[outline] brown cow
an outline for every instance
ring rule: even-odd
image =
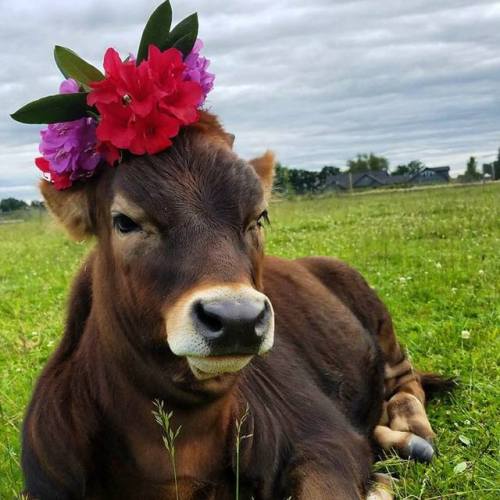
[[[74,282],[64,338],[40,377],[24,422],[22,463],[28,497],[40,499],[176,499],[173,468],[162,441],[162,430],[152,417],[153,400],[160,399],[173,414],[173,427],[183,426],[175,444],[179,499],[234,499],[236,422],[249,407],[242,434],[239,477],[241,499],[332,499],[391,498],[390,494],[377,486],[370,492],[373,437],[384,448],[396,447],[402,455],[429,460],[433,450],[428,442],[434,435],[425,414],[422,384],[397,343],[387,309],[359,274],[341,262],[327,258],[309,258],[292,261],[263,256],[262,226],[273,177],[273,157],[269,153],[247,164],[232,153],[231,140],[214,117],[204,112],[199,123],[184,130],[169,150],[155,156],[129,157],[116,169],[104,169],[98,178],[60,192],[43,180],[41,188],[49,208],[76,239],[95,235],[97,243]]]

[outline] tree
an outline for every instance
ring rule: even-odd
[[[487,164],[483,164],[482,168],[483,172],[483,176],[485,174],[490,175],[493,180],[500,180],[500,149],[499,147],[497,158],[497,160],[492,162],[492,163]]]
[[[0,201],[0,211],[3,212],[8,212],[12,211],[26,208],[28,206],[24,201],[15,199],[16,198],[7,198]]]
[[[339,167],[333,166],[325,165],[320,172],[320,176],[321,175],[326,178],[329,175],[335,175],[339,174],[341,170]]]
[[[480,179],[482,177],[481,175],[477,170],[477,162],[475,158],[476,157],[471,156],[468,161],[467,164],[465,173],[463,177],[463,180],[468,181],[472,181]]]
[[[275,169],[275,174],[273,190],[277,192],[283,194],[293,194],[294,190],[292,185],[290,181],[290,170],[286,167],[281,165],[281,163],[277,163]]]
[[[321,181],[320,181],[318,172],[311,171],[299,169],[289,169],[289,179],[295,193],[298,194],[312,193],[320,190],[321,186]]]
[[[377,156],[372,153],[368,154],[358,154],[356,158],[348,161],[348,172],[353,173],[363,172],[370,171],[388,171],[389,167],[389,161],[385,157]]]
[[[333,166],[324,166],[320,172],[301,169],[289,168],[277,162],[275,169],[275,175],[273,188],[275,192],[286,195],[293,194],[298,194],[315,193],[323,191],[329,178],[340,173],[340,168]]]
[[[330,178],[334,176],[339,174],[341,170],[340,169],[339,167],[331,166],[324,166],[319,173],[319,178],[321,186],[324,187],[329,179]]]
[[[407,165],[401,164],[403,165],[398,165],[395,170],[391,172],[391,175],[395,176],[396,175],[404,175],[409,174],[409,169]]]
[[[412,160],[406,165],[398,165],[395,171],[392,172],[391,175],[415,175],[426,167],[420,160]]]
[[[413,160],[408,163],[409,174],[413,175],[418,173],[426,168],[424,164],[419,160]]]

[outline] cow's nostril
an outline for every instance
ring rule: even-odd
[[[265,326],[268,322],[269,317],[270,313],[270,307],[268,301],[264,301],[264,306],[257,318],[256,323],[256,327]]]
[[[195,314],[200,323],[206,327],[211,332],[215,333],[220,332],[223,328],[223,324],[217,315],[213,313],[206,310],[204,304],[199,300],[194,306]]]

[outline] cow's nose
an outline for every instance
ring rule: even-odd
[[[210,347],[212,355],[245,354],[254,354],[258,352],[269,325],[271,314],[271,308],[267,299],[257,300],[241,300],[235,301],[227,300],[206,302],[199,299],[193,306],[193,312],[197,333],[203,337]]]

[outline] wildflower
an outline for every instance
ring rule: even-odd
[[[470,338],[470,331],[466,330],[462,330],[461,334],[461,338],[465,340],[471,339]]]

